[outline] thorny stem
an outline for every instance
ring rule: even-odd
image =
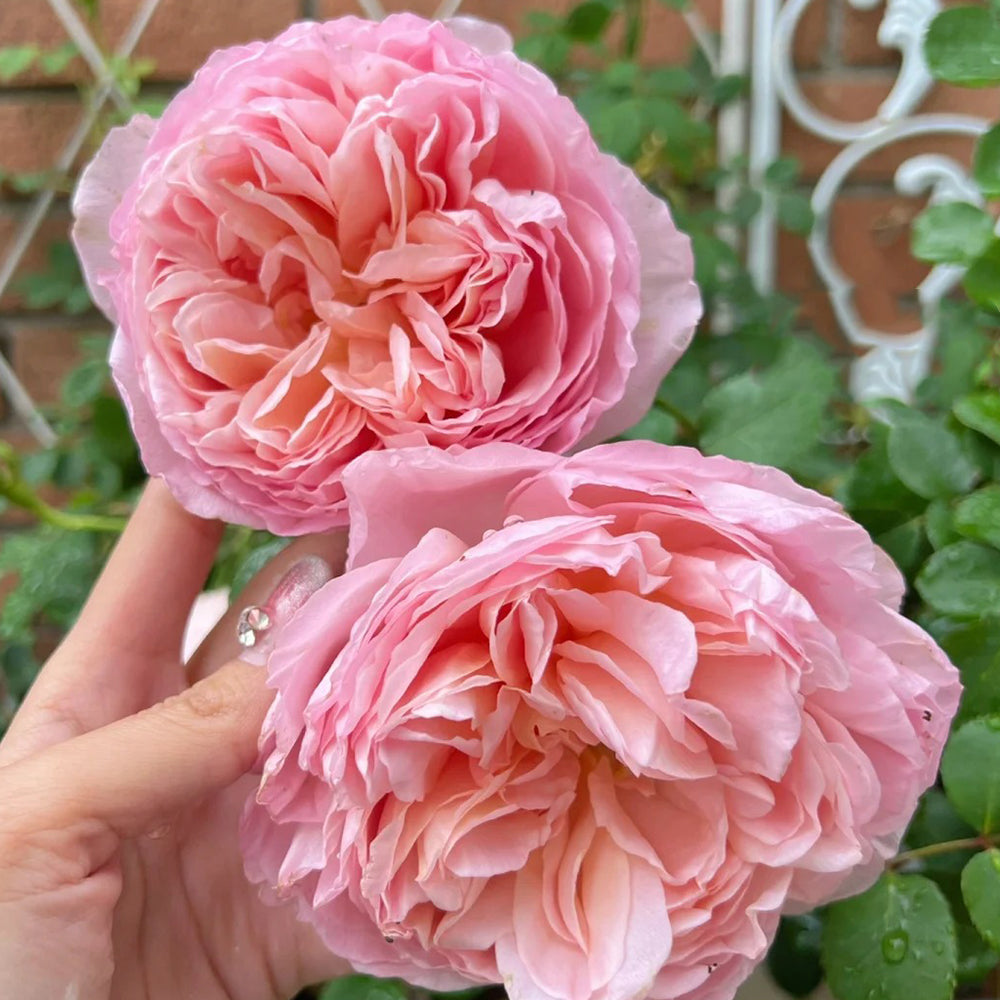
[[[956,851],[972,849],[986,849],[997,846],[1000,842],[1000,834],[989,836],[981,836],[962,838],[924,846],[901,852],[888,862],[888,868],[895,869],[909,862]]]

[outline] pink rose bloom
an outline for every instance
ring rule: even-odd
[[[249,877],[296,901],[330,948],[363,969],[444,990],[475,982],[503,982],[514,1000],[632,1000],[636,998],[728,998],[766,951],[782,909],[810,907],[868,885],[894,850],[922,791],[932,782],[961,690],[957,673],[926,633],[898,613],[904,582],[889,560],[835,502],[799,486],[779,471],[644,442],[605,445],[565,459],[499,443],[463,454],[417,449],[363,456],[344,476],[353,526],[348,571],[318,592],[277,636],[268,671],[278,694],[264,728],[265,774],[243,825]]]
[[[581,117],[545,76],[516,58],[502,29],[470,19],[435,24],[412,15],[396,15],[376,24],[353,18],[294,25],[273,41],[217,51],[157,123],[142,115],[112,134],[83,177],[75,199],[75,240],[94,299],[117,324],[111,362],[149,472],[164,477],[180,501],[195,513],[289,534],[325,530],[346,520],[342,469],[363,452],[412,445],[471,446],[502,440],[555,452],[615,435],[642,417],[660,380],[686,347],[701,311],[689,243],[674,227],[668,210],[624,165],[598,151]]]

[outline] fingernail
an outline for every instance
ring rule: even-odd
[[[240,658],[247,663],[260,666],[264,665],[273,647],[273,638],[276,630],[290,619],[316,591],[333,578],[333,572],[328,562],[319,556],[307,556],[295,563],[282,578],[264,604],[246,607],[241,613],[237,627],[238,640],[245,649]]]

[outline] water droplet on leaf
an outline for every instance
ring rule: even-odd
[[[882,939],[881,946],[884,959],[891,964],[897,964],[903,961],[907,954],[909,946],[909,935],[904,931],[900,930],[887,933]]]

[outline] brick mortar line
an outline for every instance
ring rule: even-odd
[[[35,328],[45,331],[61,329],[83,333],[90,332],[111,332],[112,328],[96,309],[73,317],[56,311],[24,310],[15,309],[0,311],[0,336],[11,336],[13,332],[10,328],[16,326],[19,331]]]
[[[72,82],[60,83],[21,84],[13,83],[0,85],[0,103],[12,103],[26,99],[30,101],[41,101],[55,97],[61,99],[70,98],[84,105],[85,101],[80,92],[80,84]],[[146,79],[139,94],[143,97],[171,95],[191,82],[191,76],[180,78],[167,77]],[[91,81],[80,81],[89,85]]]
[[[63,86],[34,87],[20,86],[0,88],[0,105],[6,105],[11,106],[29,104],[51,105],[54,98],[58,99],[59,105],[71,103],[82,104],[78,89],[71,85]]]
[[[20,197],[22,198],[0,198],[0,217],[10,221],[23,221],[23,217],[30,212],[32,202],[30,198]],[[62,200],[57,200],[55,204],[64,211],[52,211],[49,218],[57,218],[61,214],[70,217],[68,201],[67,196],[61,196]]]

